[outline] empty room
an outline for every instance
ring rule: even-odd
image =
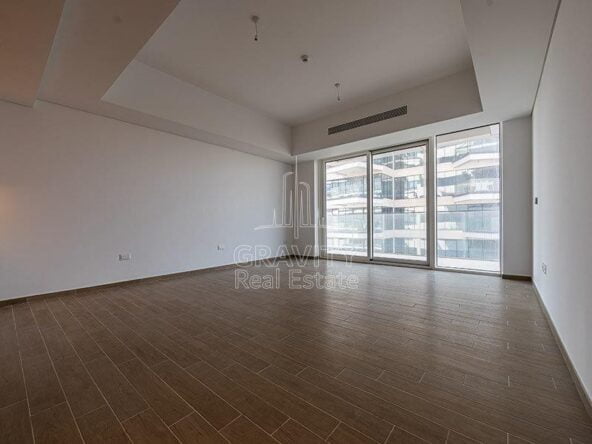
[[[421,443],[592,444],[592,106],[592,0],[0,0],[0,444],[140,443]]]

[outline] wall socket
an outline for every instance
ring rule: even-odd
[[[547,265],[544,263],[542,263],[541,268],[544,274],[546,275],[547,273]]]
[[[129,261],[131,258],[131,254],[127,253],[122,253],[124,254],[119,254],[118,257],[119,261]]]
[[[223,251],[225,248],[224,244],[218,244],[217,246],[217,250],[219,251]]]

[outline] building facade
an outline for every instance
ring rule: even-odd
[[[428,250],[427,239],[428,226],[427,199],[427,145],[420,145],[415,147],[378,153],[325,163],[326,245],[328,254],[368,256],[368,235],[372,236],[373,257],[398,260],[427,261]],[[494,125],[438,137],[436,149],[436,212],[437,228],[437,266],[499,272],[500,254],[500,172],[499,125]],[[372,161],[372,197],[368,203],[367,161]],[[367,225],[368,204],[372,209],[372,229],[370,235]]]

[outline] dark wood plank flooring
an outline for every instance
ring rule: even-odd
[[[309,262],[297,269],[311,273],[357,275],[359,288],[287,289],[289,266],[280,263],[280,289],[235,289],[235,270],[226,269],[39,298],[0,308],[0,443],[114,443],[125,442],[342,443],[374,442],[385,443],[592,443],[592,423],[583,406],[530,284],[483,276],[383,266],[322,261],[317,265]],[[249,267],[250,274],[270,274],[275,268]]]

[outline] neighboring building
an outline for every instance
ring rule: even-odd
[[[438,266],[493,271],[499,271],[500,241],[500,216],[499,125],[485,127],[437,137],[437,262]],[[405,260],[427,260],[426,181],[426,152],[425,145],[410,149],[380,153],[373,156],[373,257]],[[332,162],[326,163],[327,253],[367,256],[367,180],[366,155]]]
[[[438,223],[437,254],[439,266],[500,272],[500,173],[499,124],[437,137],[437,217]]]
[[[326,164],[325,178],[327,239],[326,238],[327,253],[367,256],[367,165],[366,156],[352,158],[331,162]]]

